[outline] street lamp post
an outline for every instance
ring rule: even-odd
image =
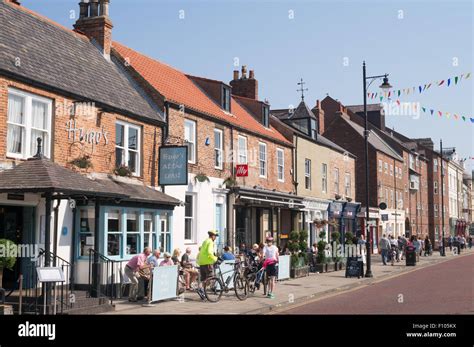
[[[444,177],[443,156],[443,150],[442,139],[440,139],[440,145],[441,165],[441,185],[440,183],[441,191],[441,204],[442,224],[441,226],[442,230],[442,245],[441,256],[445,256],[445,242],[444,221]]]
[[[385,89],[391,88],[391,86],[388,82],[388,74],[381,75],[377,76],[366,76],[366,65],[364,60],[363,65],[363,79],[364,113],[364,118],[365,122],[364,127],[365,149],[365,173],[366,195],[366,213],[365,232],[366,238],[367,260],[367,264],[365,277],[373,277],[371,269],[371,234],[369,231],[369,221],[370,213],[369,208],[370,204],[369,199],[369,160],[368,156],[369,150],[369,131],[368,126],[367,103],[367,91],[371,83],[379,78],[383,78],[383,82],[380,88]],[[370,82],[367,84],[368,80]]]

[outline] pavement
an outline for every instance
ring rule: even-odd
[[[422,269],[432,267],[433,271],[421,277],[417,289],[421,291],[420,286],[424,288],[430,287],[433,280],[446,278],[443,272],[435,270],[444,263],[462,259],[469,263],[471,268],[465,275],[471,285],[464,288],[472,304],[472,285],[473,281],[472,264],[474,249],[464,251],[458,256],[447,249],[445,257],[441,257],[437,251],[430,257],[421,257],[416,266],[406,266],[404,261],[393,265],[382,266],[380,255],[372,255],[372,278],[345,278],[345,270],[325,273],[315,273],[303,278],[285,280],[278,283],[274,292],[275,299],[265,298],[261,289],[244,301],[238,300],[233,291],[223,295],[218,303],[203,302],[196,293],[187,292],[179,298],[155,303],[150,307],[145,307],[140,303],[132,303],[125,301],[115,301],[115,310],[105,314],[137,314],[141,315],[152,314],[255,314],[282,313],[299,305],[327,298],[345,292],[367,287],[400,276],[400,283],[397,288],[401,286],[409,287],[408,284],[413,284],[413,276],[405,279],[405,274],[416,274]],[[456,287],[459,278],[455,277],[453,281],[446,281],[445,296],[449,295],[449,288]],[[389,306],[379,309],[379,313],[389,313]],[[384,294],[376,291],[377,300]],[[321,313],[318,311],[309,311],[313,313]],[[364,296],[369,295],[364,291]],[[415,282],[418,276],[414,276]]]

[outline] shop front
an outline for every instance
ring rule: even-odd
[[[328,221],[329,219],[328,228],[328,240],[332,239],[331,235],[335,232],[339,232],[341,234],[342,227],[343,223],[343,218],[344,202],[340,201],[333,201],[329,204],[328,211]]]
[[[319,233],[323,231],[326,233],[326,242],[328,233],[328,227],[327,223],[322,222],[328,220],[328,209],[331,202],[330,200],[311,198],[307,197],[303,199],[304,211],[304,229],[308,230],[309,238],[309,246],[312,246],[312,244],[320,240]]]
[[[459,219],[456,221],[455,230],[456,234],[455,235],[463,237],[462,236],[468,237],[467,236],[469,230],[469,226],[465,219]]]
[[[343,208],[341,222],[341,241],[343,245],[345,242],[346,235],[349,231],[352,235],[356,236],[358,227],[357,222],[357,213],[360,207],[359,203],[346,202]]]
[[[253,244],[259,244],[265,242],[266,237],[271,236],[275,239],[276,245],[282,250],[286,249],[287,244],[290,232],[299,229],[300,227],[298,222],[303,211],[304,206],[302,198],[295,195],[262,189],[253,189],[240,187],[232,188],[229,198],[229,232],[227,236],[230,244],[235,248],[244,243],[249,247]]]
[[[357,232],[359,237],[364,231],[364,227],[366,224],[370,235],[368,235],[366,233],[365,238],[368,242],[368,236],[370,236],[371,244],[371,252],[377,255],[378,251],[378,244],[379,240],[382,236],[381,218],[379,209],[374,207],[369,207],[369,219],[367,222],[366,211],[366,207],[361,207],[357,215],[359,222],[360,227]]]
[[[380,212],[382,233],[385,233],[387,236],[390,235],[394,236],[396,238],[399,236],[405,235],[405,212],[402,210],[387,209]]]

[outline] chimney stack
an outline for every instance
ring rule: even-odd
[[[323,135],[325,130],[325,125],[324,127],[325,121],[325,116],[324,111],[322,108],[320,100],[317,100],[316,103],[315,107],[312,110],[313,114],[315,115],[317,119],[318,129],[318,133],[321,135]]]
[[[243,65],[241,69],[241,75],[239,79],[239,75],[238,70],[234,70],[233,79],[229,84],[231,85],[232,89],[232,94],[238,96],[249,98],[256,100],[258,100],[258,82],[255,78],[254,70],[249,70],[249,78],[247,78],[247,66]]]
[[[103,53],[106,57],[110,56],[112,41],[112,30],[113,26],[109,16],[109,6],[110,0],[81,0],[80,5],[80,17],[74,25],[74,29],[86,35],[89,39],[93,39],[101,48]]]

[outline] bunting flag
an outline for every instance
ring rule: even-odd
[[[427,107],[422,105],[423,106],[420,106],[423,113],[425,113],[429,112],[429,113],[432,117],[436,111],[439,117],[443,117],[444,116],[448,119],[453,119],[457,121],[461,120],[463,121],[467,121],[468,119],[469,118],[470,119],[472,123],[474,123],[474,119],[473,117],[469,117],[463,116],[456,113],[447,112],[428,108]],[[415,104],[412,106],[414,111],[415,113],[419,105]],[[396,100],[397,103],[400,107],[401,103],[400,100]]]
[[[415,94],[417,88],[420,94],[428,90],[434,84],[440,87],[443,86],[449,87],[453,85],[458,85],[463,79],[467,79],[471,77],[471,72],[464,74],[462,74],[444,79],[426,83],[420,84],[416,87],[402,88],[394,90],[388,92],[388,97],[389,99],[391,95],[395,95],[399,98],[402,94],[405,95]],[[369,93],[368,96],[371,100],[377,98],[377,93]],[[384,98],[387,98],[387,92],[384,92]]]
[[[474,123],[474,118],[470,118],[471,122]]]
[[[422,107],[423,112],[426,113],[426,108],[424,107]]]
[[[438,111],[439,116],[442,117],[442,112],[440,111]]]
[[[434,110],[432,109],[430,111],[432,116],[434,114]]]

